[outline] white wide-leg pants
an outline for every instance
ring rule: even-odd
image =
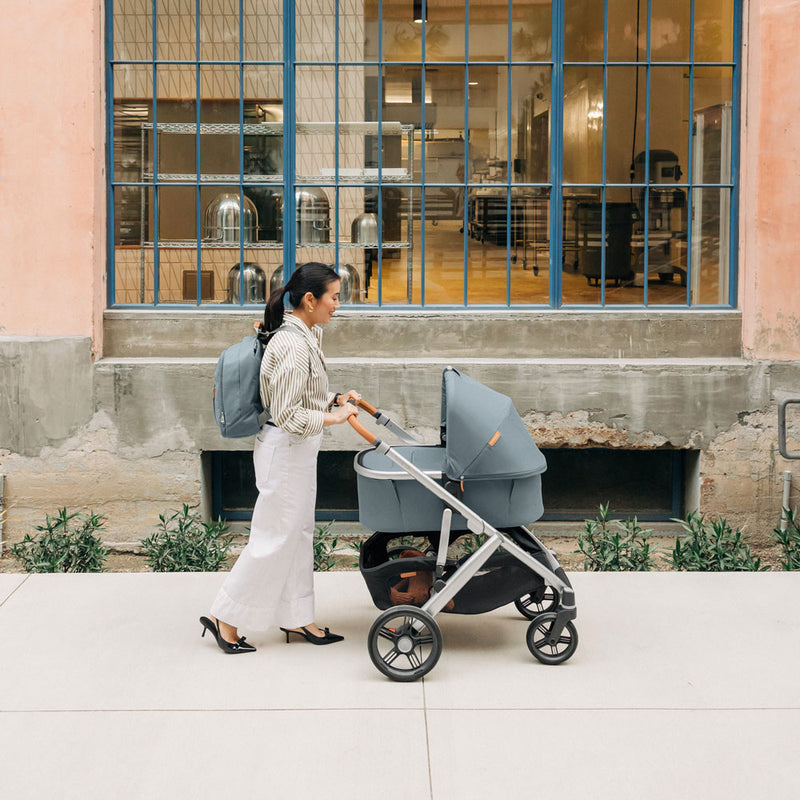
[[[322,434],[304,439],[272,426],[264,425],[258,435],[254,447],[254,461],[258,498],[254,509],[249,540],[222,586],[211,608],[211,615],[228,624],[252,630],[264,630],[273,625],[294,628],[314,622],[313,559],[313,539],[315,519],[316,479],[316,463]]]

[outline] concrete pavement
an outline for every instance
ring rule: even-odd
[[[299,641],[286,646],[279,631],[247,635],[259,652],[228,660],[201,631],[199,622],[223,576],[218,574],[0,575],[0,792],[6,798],[206,798],[236,794],[275,798],[428,798],[442,800],[495,797],[624,798],[796,798],[799,792],[794,761],[800,730],[800,578],[792,573],[690,574],[683,573],[571,574],[578,601],[579,650],[567,664],[544,667],[531,657],[524,642],[527,623],[511,606],[475,617],[439,615],[445,647],[438,665],[424,680],[410,684],[391,683],[373,668],[366,651],[366,634],[377,612],[358,572],[317,574],[318,621],[345,635],[344,643],[320,649]]]

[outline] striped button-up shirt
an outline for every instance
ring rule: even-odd
[[[330,408],[334,395],[329,391],[327,374],[321,346],[322,330],[318,324],[309,329],[305,323],[287,312],[284,316],[284,325],[291,326],[295,329],[278,331],[270,339],[265,349],[260,370],[260,387],[262,403],[269,411],[272,422],[281,429],[305,438],[321,433],[323,428],[323,414]]]

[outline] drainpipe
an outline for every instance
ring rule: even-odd
[[[779,403],[778,408],[778,439],[779,451],[782,457],[786,459],[800,459],[800,451],[789,451],[787,445],[787,431],[786,418],[787,406],[795,404],[800,404],[800,399],[796,398],[792,399],[786,399]],[[793,474],[789,471],[784,471],[784,481],[782,505],[781,518],[781,531],[785,531],[788,526],[788,521],[783,511],[784,508],[788,509],[790,500],[791,478]]]
[[[791,486],[792,472],[788,470],[783,472],[783,486],[782,507],[780,528],[782,532],[786,531],[788,524],[787,514],[784,512],[789,509],[790,496]]]

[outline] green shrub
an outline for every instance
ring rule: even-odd
[[[337,561],[334,553],[339,543],[338,537],[330,537],[328,533],[333,524],[333,519],[326,524],[315,527],[313,542],[314,564],[314,570],[323,572],[332,570],[336,565]]]
[[[609,520],[609,504],[599,505],[599,512],[595,520],[586,520],[584,530],[578,537],[578,550],[574,552],[584,554],[584,569],[588,571],[649,571],[655,565],[652,556],[654,552],[647,540],[653,531],[640,528],[636,517],[625,519]]]
[[[793,511],[784,507],[783,516],[787,523],[786,531],[782,531],[779,526],[774,529],[773,534],[781,549],[782,558],[780,563],[784,570],[800,570],[800,518],[797,507]]]
[[[228,524],[221,520],[214,522],[204,522],[197,513],[193,513],[188,505],[184,504],[181,511],[175,512],[168,517],[164,514],[160,515],[156,533],[140,541],[148,564],[154,572],[216,572],[225,564],[231,548],[234,536],[228,533]]]
[[[694,571],[762,571],[760,558],[754,556],[740,529],[734,530],[724,518],[718,516],[708,522],[700,512],[690,512],[685,520],[672,520],[681,524],[688,535],[678,538],[670,558],[672,564],[677,570]]]
[[[46,515],[45,525],[35,527],[40,533],[34,537],[27,533],[22,541],[12,546],[11,553],[15,559],[28,573],[94,573],[103,571],[108,550],[96,534],[104,525],[105,518],[92,512],[85,514],[76,512],[68,514],[66,508],[61,508],[55,516]]]
[[[458,551],[462,557],[471,555],[479,549],[485,542],[487,537],[482,534],[469,533],[459,538],[457,542]]]

